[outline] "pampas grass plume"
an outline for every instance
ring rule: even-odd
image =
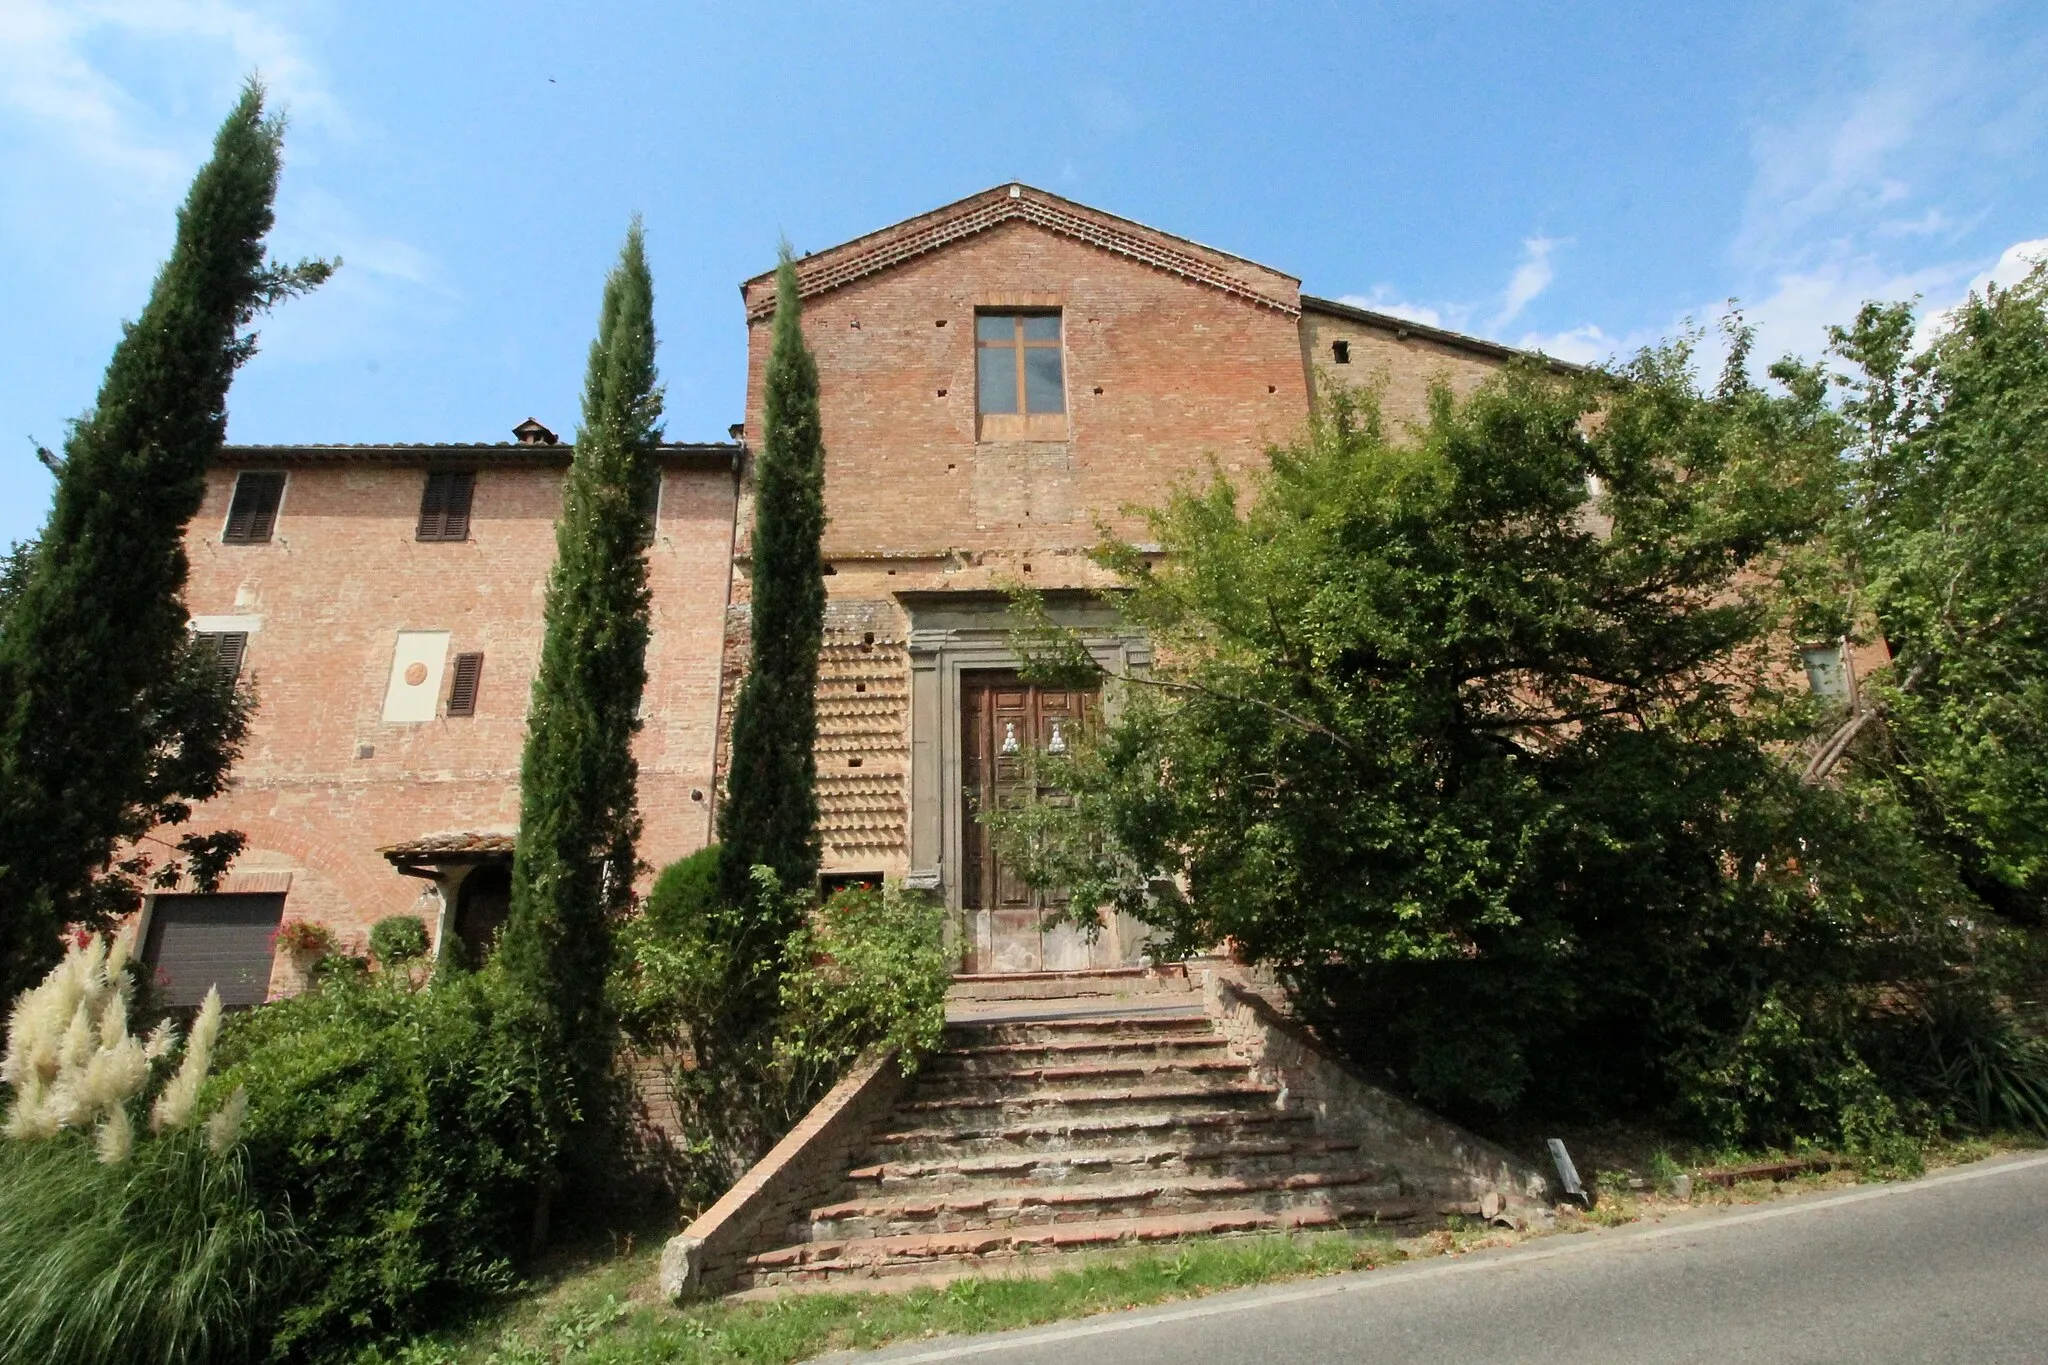
[[[204,1128],[210,1150],[217,1155],[223,1154],[239,1140],[240,1132],[248,1111],[248,1094],[246,1088],[238,1086],[217,1112],[206,1121]]]
[[[133,1151],[134,1129],[125,1106],[116,1105],[101,1122],[98,1129],[96,1144],[97,1158],[101,1164],[111,1166],[125,1162]]]
[[[222,1007],[217,988],[210,988],[188,1038],[184,1057],[177,1072],[158,1098],[152,1112],[151,1125],[154,1131],[187,1128],[195,1116],[199,1093],[210,1068],[212,1047],[221,1027]]]

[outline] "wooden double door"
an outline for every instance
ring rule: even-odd
[[[1067,904],[1063,893],[1030,887],[997,854],[980,815],[1031,799],[1057,798],[1057,790],[1044,785],[1043,758],[1065,752],[1098,716],[1099,689],[1048,688],[1026,683],[1013,674],[964,674],[962,680],[962,897],[970,938],[967,967],[976,973],[1079,969],[1118,964],[1124,956],[1118,933],[1106,932],[1094,941],[1068,924],[1045,925],[1045,916]]]

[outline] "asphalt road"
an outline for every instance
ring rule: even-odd
[[[1908,1184],[1874,1186],[1734,1210],[1684,1213],[1662,1223],[1540,1240],[1520,1247],[1256,1290],[1010,1334],[906,1346],[858,1357],[862,1364],[971,1360],[978,1365],[1150,1365],[1154,1362],[1486,1362],[1800,1362],[2005,1362],[2048,1363],[2048,1154],[1980,1162]]]

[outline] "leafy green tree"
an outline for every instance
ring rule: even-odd
[[[797,926],[787,907],[801,903],[814,883],[820,859],[814,745],[816,734],[815,694],[826,597],[823,579],[824,461],[816,363],[803,337],[795,264],[785,243],[777,273],[777,311],[764,384],[764,427],[755,480],[755,521],[752,540],[750,669],[741,687],[732,723],[727,794],[719,812],[720,892],[728,905],[755,909],[737,916],[732,949],[738,960],[773,964],[784,940]],[[781,886],[796,897],[755,898],[754,867],[772,868]],[[764,981],[765,1002],[773,1003],[773,979]]]
[[[495,964],[537,1009],[540,1034],[562,1050],[577,1084],[568,1100],[583,1119],[595,1117],[610,1066],[614,1035],[604,1003],[612,921],[631,901],[639,827],[634,753],[650,626],[645,560],[663,401],[656,374],[652,286],[637,218],[604,288],[597,337],[590,350],[583,407],[557,529],[557,558],[547,587],[542,657],[532,693],[521,779],[521,819],[513,867],[511,908]]]
[[[1960,306],[1929,349],[1913,355],[1911,306],[1868,304],[1849,327],[1834,329],[1835,351],[1855,366],[1844,411],[1857,428],[1844,465],[1845,507],[1833,539],[1840,546],[1846,592],[1837,602],[1849,631],[1873,618],[1892,654],[1892,666],[1864,683],[1862,703],[1821,746],[1807,772],[1815,781],[1852,754],[1853,767],[1886,783],[1915,811],[1923,835],[1955,856],[1972,888],[1996,908],[2039,922],[2048,912],[2048,526],[2048,265],[2010,289],[1991,288]]]
[[[1597,1113],[1672,1105],[1731,1137],[1838,1136],[1852,1107],[1877,1131],[1897,1122],[1852,1044],[1856,990],[1938,971],[1970,950],[1948,933],[1941,880],[1884,821],[1835,792],[1802,787],[1779,751],[1798,735],[1804,701],[1772,691],[1787,671],[1777,588],[1780,565],[1825,522],[1841,432],[1815,372],[1786,367],[1778,396],[1749,386],[1738,363],[1711,393],[1697,389],[1685,345],[1647,352],[1615,377],[1507,372],[1461,403],[1439,391],[1423,428],[1395,436],[1369,405],[1332,397],[1305,440],[1272,452],[1270,468],[1243,491],[1222,478],[1177,492],[1149,518],[1163,557],[1112,544],[1099,553],[1123,581],[1122,614],[1158,644],[1158,671],[1126,681],[1105,730],[1044,780],[1066,795],[994,818],[1002,844],[1036,882],[1071,886],[1076,907],[1116,906],[1156,926],[1168,956],[1229,944],[1285,981],[1308,1018],[1364,1061],[1437,1104],[1477,1117],[1536,1106]],[[1054,634],[1032,645],[1033,671],[1075,671],[1086,658]]]
[[[182,533],[203,498],[205,469],[224,441],[226,395],[235,372],[256,350],[248,324],[265,309],[326,279],[332,263],[277,264],[263,255],[279,173],[283,122],[264,113],[262,89],[252,81],[221,128],[178,216],[176,242],[139,319],[123,330],[93,409],[71,425],[61,458],[44,453],[58,473],[53,508],[38,541],[12,569],[0,634],[0,993],[10,997],[39,976],[59,954],[58,932],[67,922],[98,926],[135,907],[153,862],[135,848],[153,829],[187,820],[191,804],[220,792],[244,734],[249,698],[235,695],[189,635],[181,593],[188,572]],[[217,877],[242,844],[238,835],[185,836],[175,844],[186,869],[204,884]],[[176,879],[175,862],[155,875]]]

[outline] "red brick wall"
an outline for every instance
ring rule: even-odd
[[[1050,588],[1104,583],[1084,552],[1099,539],[1098,520],[1143,540],[1143,524],[1123,512],[1127,504],[1157,503],[1176,480],[1205,478],[1211,459],[1232,475],[1251,471],[1267,445],[1294,437],[1306,418],[1308,401],[1298,322],[1293,312],[1119,255],[1033,223],[1012,221],[805,300],[804,327],[819,364],[826,465],[828,588],[836,610],[894,621],[877,635],[898,642],[907,623],[890,594],[903,589],[985,589],[1012,578]],[[977,441],[974,320],[977,307],[1054,306],[1062,310],[1068,439],[1056,442]],[[863,695],[861,732],[821,736],[821,805],[827,830],[870,826],[885,807],[899,823],[908,807],[908,670],[897,645],[903,680]],[[906,872],[908,846],[900,829],[826,844],[825,870]],[[755,317],[749,326],[748,432],[758,442],[772,317]],[[1287,276],[1208,252],[1270,297],[1292,304],[1299,290]],[[820,686],[830,711],[843,680],[828,676]],[[854,758],[862,760],[860,791],[845,781]],[[747,598],[744,562],[736,570],[735,601]],[[744,556],[752,507],[742,505],[740,541]],[[773,283],[748,285],[751,306]],[[885,778],[898,790],[887,797],[874,786]]]
[[[357,946],[380,917],[415,912],[433,924],[439,906],[420,880],[399,875],[375,850],[433,833],[515,830],[527,701],[541,641],[543,588],[552,559],[564,461],[544,458],[521,468],[486,462],[477,472],[469,538],[461,543],[421,543],[413,539],[425,467],[380,458],[351,462],[285,461],[289,481],[272,543],[245,547],[219,543],[236,469],[217,468],[187,538],[192,567],[186,602],[194,616],[260,617],[243,665],[258,689],[259,707],[231,793],[199,810],[196,827],[242,829],[251,843],[236,872],[291,871],[286,919],[317,919]],[[658,529],[649,557],[654,623],[641,762],[642,857],[657,866],[701,846],[706,838],[723,619],[729,571],[735,481],[730,471],[699,465],[666,470]],[[450,654],[480,650],[486,655],[475,716],[386,725],[381,715],[396,633],[408,629],[447,629]],[[291,984],[283,966],[273,985]]]
[[[1305,419],[1307,400],[1297,321],[1290,314],[1022,222],[1013,222],[805,301],[805,330],[819,361],[827,453],[828,558],[939,554],[954,548],[1015,551],[1092,545],[1098,515],[1135,534],[1137,527],[1118,510],[1129,501],[1155,501],[1175,478],[1200,476],[1212,454],[1228,469],[1245,469],[1267,442],[1290,438]],[[1070,439],[1061,443],[977,443],[973,321],[977,306],[1053,305],[1062,309]],[[749,327],[748,430],[762,431],[762,381],[773,321],[761,319]]]
[[[1302,361],[1320,383],[1375,389],[1390,433],[1398,434],[1405,425],[1426,422],[1430,389],[1442,383],[1463,399],[1505,363],[1498,358],[1447,344],[1415,333],[1312,310],[1305,312],[1301,324]],[[1350,358],[1346,364],[1334,364],[1332,342],[1346,341]]]

